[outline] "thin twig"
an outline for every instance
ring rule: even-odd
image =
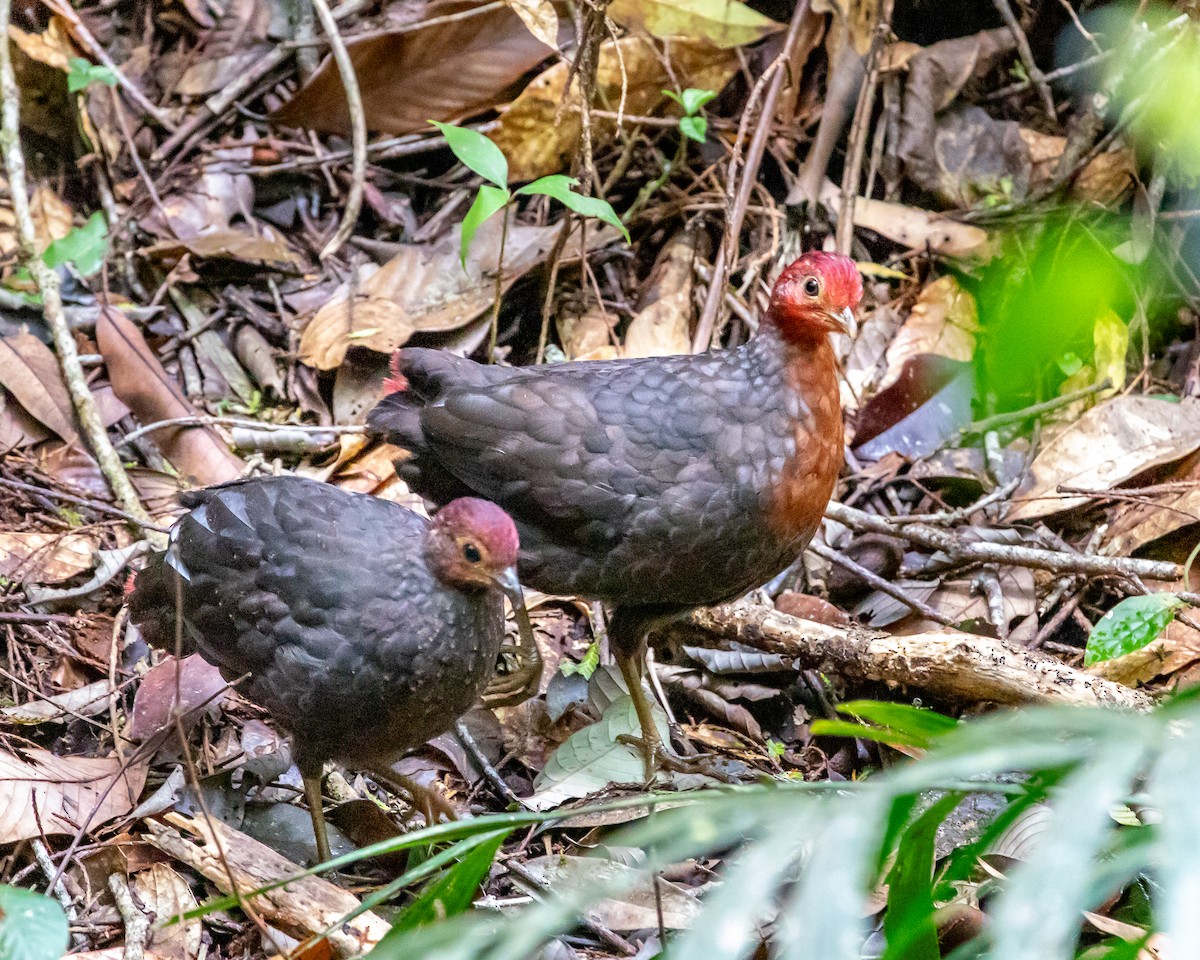
[[[1041,70],[1037,65],[1027,38],[1007,0],[993,0],[994,6],[1013,35],[1019,55],[1028,76],[1038,91],[1048,116],[1053,121],[1058,120],[1052,93]]]
[[[826,516],[857,531],[878,533],[902,538],[924,547],[942,551],[953,561],[963,563],[981,562],[1048,570],[1055,573],[1079,573],[1094,577],[1136,577],[1159,581],[1178,581],[1182,576],[1182,566],[1173,563],[1126,557],[1105,557],[977,540],[965,540],[952,533],[922,524],[898,525],[889,518],[871,514],[832,501],[826,509]]]
[[[322,261],[336,253],[353,232],[362,206],[366,168],[367,127],[361,92],[350,55],[326,0],[310,0],[326,34],[334,61],[338,69],[346,98],[351,128],[352,159],[350,188],[347,195],[341,221],[335,234],[318,255]]]
[[[125,924],[125,942],[122,960],[144,960],[146,943],[150,928],[149,918],[138,908],[134,901],[125,877],[119,873],[111,873],[108,879],[108,885],[116,903],[117,908]]]
[[[150,101],[141,90],[126,77],[70,5],[54,0],[42,0],[43,4],[70,24],[73,37],[80,42],[97,61],[110,70],[117,84],[136,105],[169,133],[175,131],[176,127],[165,111]]]
[[[972,423],[961,429],[960,434],[965,435],[982,434],[1050,412],[1111,388],[1111,383],[1107,380],[1019,410],[994,415]]]
[[[771,129],[777,101],[787,72],[785,66],[790,59],[809,9],[809,0],[798,0],[781,52],[764,73],[763,78],[770,75],[770,83],[766,90],[742,169],[724,233],[713,265],[712,276],[692,344],[692,352],[702,352],[710,347],[720,305],[723,301],[730,264],[735,258],[745,213]],[[736,166],[738,149],[735,145],[731,168]],[[743,126],[748,123],[751,112],[748,108],[743,118]]]
[[[499,317],[503,295],[504,271],[504,259],[510,216],[512,212],[507,205],[501,212],[502,216],[501,233],[498,255],[493,307],[490,328],[487,360],[489,364],[496,362],[495,353],[498,335]]]
[[[43,302],[43,315],[51,331],[64,378],[85,434],[108,484],[125,511],[144,523],[151,521],[141,502],[108,435],[87,384],[74,339],[64,312],[58,274],[43,261],[36,248],[36,235],[30,209],[24,157],[19,137],[19,95],[12,64],[8,30],[12,0],[0,0],[0,97],[3,101],[0,116],[0,141],[20,245]]]
[[[479,767],[484,777],[497,793],[507,804],[521,808],[523,804],[503,779],[494,765],[489,761],[461,718],[455,724],[455,734],[473,760]]]
[[[879,576],[864,566],[830,548],[814,541],[809,546],[810,550],[824,559],[841,567],[858,577],[873,588],[895,599],[927,619],[948,627],[954,628],[958,625],[951,619],[920,600],[910,595],[902,588],[895,583]]]
[[[215,425],[239,427],[264,432],[289,432],[336,435],[341,434],[362,434],[366,432],[366,427],[362,425],[338,425],[278,424],[242,418],[211,415],[190,415],[161,420],[143,426],[127,434],[117,442],[116,447],[122,447],[128,445],[148,434],[166,428],[181,426]]]
[[[47,848],[41,838],[34,838],[31,843],[36,862],[44,874],[51,882],[51,893],[61,905],[70,922],[74,922],[76,917],[75,904],[58,875]],[[72,944],[77,948],[85,946],[87,941],[85,936],[81,933],[76,932],[71,935]]]

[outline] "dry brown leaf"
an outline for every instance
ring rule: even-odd
[[[1072,182],[1071,193],[1079,199],[1107,206],[1118,202],[1134,185],[1136,174],[1136,159],[1131,149],[1125,146],[1118,146],[1093,158]],[[1032,163],[1030,186],[1034,188],[1045,186],[1053,181],[1059,162],[1067,146],[1067,137],[1050,135],[1022,127],[1019,132],[1031,155]]]
[[[0,532],[0,574],[14,581],[25,583],[58,583],[93,567],[93,552],[100,547],[94,538],[81,534],[66,534],[31,532]]]
[[[620,355],[613,341],[613,327],[617,319],[601,307],[595,305],[588,308],[582,315],[575,317],[560,317],[558,323],[564,350],[569,360],[600,360],[615,359]]]
[[[199,955],[202,931],[201,921],[195,918],[167,925],[168,919],[180,917],[199,905],[186,881],[167,863],[154,863],[146,870],[138,872],[133,878],[132,886],[147,911],[151,913],[156,921],[151,933],[149,944],[157,954],[167,960],[192,960]]]
[[[429,129],[428,120],[448,121],[475,114],[501,103],[504,91],[553,52],[531,32],[514,12],[505,6],[459,20],[428,27],[375,35],[347,44],[360,85],[368,129],[384,133],[400,134]],[[349,116],[341,81],[336,68],[327,59],[304,87],[271,117],[277,123],[344,135],[350,133]],[[426,19],[459,13],[483,5],[477,1],[445,0],[426,7]]]
[[[1182,462],[1166,476],[1161,479],[1162,486],[1168,488],[1161,492],[1147,493],[1137,501],[1118,504],[1104,542],[1106,552],[1116,555],[1127,555],[1147,544],[1186,526],[1200,523],[1200,456],[1193,455]]]
[[[814,0],[812,7],[813,13],[833,13],[844,26],[855,49],[861,55],[865,55],[869,50],[876,24],[877,12],[877,0]]]
[[[297,274],[304,270],[304,261],[281,240],[258,236],[239,229],[229,228],[198,234],[183,240],[164,240],[138,250],[140,255],[162,261],[170,265],[177,263],[187,253],[197,260],[231,260],[282,272]]]
[[[70,59],[81,56],[64,28],[63,21],[58,16],[52,16],[46,30],[41,33],[26,32],[15,26],[10,25],[9,34],[15,46],[30,59],[67,73],[70,69]]]
[[[30,210],[34,225],[36,250],[41,254],[55,240],[61,239],[70,233],[74,226],[73,213],[71,209],[55,192],[45,185],[38,185],[30,198]]]
[[[556,49],[558,45],[559,22],[557,13],[550,0],[504,0],[510,8],[519,17],[533,36],[548,47]]]
[[[301,362],[322,370],[339,366],[350,346],[364,347],[380,352],[390,352],[405,343],[414,331],[450,331],[464,326],[492,306],[495,294],[494,273],[503,221],[497,215],[483,224],[475,235],[464,271],[459,259],[460,228],[457,224],[433,245],[405,245],[399,253],[358,287],[358,295],[352,303],[347,300],[347,285],[313,317],[301,336],[300,353]],[[504,290],[548,255],[563,224],[544,226],[527,226],[510,223],[505,248]],[[588,243],[608,243],[615,234],[610,230],[588,230]]]
[[[166,419],[196,415],[196,411],[184,398],[177,384],[165,371],[135,324],[118,310],[102,309],[95,334],[115,392],[143,425]],[[207,486],[238,478],[244,470],[244,464],[214,431],[205,426],[164,428],[151,434],[150,438],[181,473],[193,476],[200,485]]]
[[[148,760],[130,763],[127,767],[117,758],[60,757],[40,748],[24,748],[21,756],[0,749],[0,844],[8,844],[48,834],[72,834],[82,829],[90,831],[129,812],[135,806],[145,781]]]
[[[735,50],[722,49],[702,40],[674,38],[659,45],[643,37],[628,37],[602,43],[596,73],[596,100],[614,108],[623,102],[626,114],[650,115],[667,100],[661,90],[691,87],[721,91],[738,66]],[[549,68],[532,81],[501,117],[500,127],[492,138],[508,159],[510,182],[531,180],[566,169],[576,152],[581,130],[579,107],[578,77],[573,79],[570,94],[563,99],[570,65],[563,61]],[[597,150],[614,135],[614,121],[594,118],[592,136]]]
[[[720,47],[733,47],[753,43],[783,29],[784,25],[771,20],[737,0],[612,0],[606,14],[623,27],[642,31],[658,38],[685,37],[704,39]]]
[[[1019,490],[1006,519],[1012,521],[1043,517],[1089,503],[1089,497],[1056,495],[1059,485],[1102,492],[1148,469],[1186,456],[1200,447],[1200,398],[1186,397],[1178,403],[1141,396],[1131,395],[1113,398],[1091,409],[1039,451],[1031,466],[1028,479]]]
[[[259,59],[270,46],[267,41],[272,15],[271,5],[257,0],[230,0],[223,5],[224,9],[204,48],[204,56],[191,64],[176,85],[176,93],[189,97],[201,97],[218,90],[235,79]]]
[[[191,654],[181,661],[169,656],[146,672],[135,695],[128,734],[132,739],[143,741],[162,733],[175,732],[174,718],[177,712],[181,715],[183,725],[187,730],[199,717],[198,711],[219,706],[223,699],[228,685],[218,668],[202,659],[199,654]]]
[[[931,354],[959,361],[970,361],[973,355],[978,324],[974,298],[951,276],[945,276],[925,287],[912,307],[910,314],[889,348],[886,356],[887,370],[880,385],[881,391],[896,381],[910,358],[922,354]]]
[[[24,331],[13,336],[0,338],[0,382],[28,413],[68,443],[75,443],[78,439],[73,406],[56,358],[47,346],[31,334]]]
[[[691,353],[690,331],[693,315],[694,264],[698,255],[697,244],[705,234],[682,229],[664,246],[644,286],[638,311],[627,327],[621,355],[631,358]]]

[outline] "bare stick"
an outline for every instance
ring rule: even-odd
[[[955,562],[981,562],[1048,570],[1058,574],[1075,573],[1093,577],[1139,578],[1173,582],[1181,579],[1184,570],[1179,564],[1126,557],[1107,557],[996,543],[980,540],[965,540],[953,533],[921,524],[893,524],[889,518],[868,513],[834,502],[826,508],[826,516],[856,530],[904,538],[921,546],[945,552]]]
[[[29,205],[24,158],[19,137],[19,94],[12,65],[8,30],[12,0],[0,0],[0,143],[9,184],[19,240],[29,269],[43,299],[43,315],[51,331],[65,381],[84,432],[109,485],[124,510],[146,524],[150,520],[108,436],[86,381],[72,334],[63,309],[58,274],[43,261],[36,248],[36,236]]]
[[[326,0],[310,0],[325,32],[340,75],[346,98],[351,126],[352,163],[350,188],[340,224],[334,236],[320,252],[319,256],[322,261],[336,253],[353,232],[362,206],[365,179],[367,131],[364,108],[357,78],[349,53]]]
[[[993,0],[994,5],[1015,39],[1020,57],[1028,76],[1037,89],[1050,120],[1058,120],[1052,94],[1043,74],[1037,65],[1027,38],[1010,6],[1008,0]]]
[[[767,69],[773,73],[762,102],[753,136],[749,145],[727,224],[714,263],[705,301],[692,344],[693,353],[709,349],[720,306],[724,299],[726,283],[730,265],[735,258],[746,209],[773,123],[776,104],[787,72],[785,66],[790,58],[809,8],[809,0],[800,0],[795,9],[781,53]],[[736,164],[736,149],[731,166]],[[743,120],[748,121],[749,110]]]
[[[124,960],[144,960],[146,943],[150,927],[150,920],[136,905],[124,876],[118,873],[112,873],[108,879],[108,885],[116,903],[117,908],[125,924],[126,936],[123,954]]]
[[[842,567],[855,575],[875,589],[890,596],[927,619],[952,628],[958,626],[952,620],[922,601],[908,594],[898,585],[876,574],[864,566],[828,547],[815,542],[808,545],[811,551],[830,562]]]
[[[1055,658],[987,637],[953,631],[894,636],[857,627],[837,627],[791,617],[762,605],[743,604],[698,610],[687,620],[659,632],[694,644],[697,631],[725,641],[735,641],[760,650],[789,657],[803,668],[818,669],[854,680],[918,688],[959,702],[1008,704],[1047,703],[1150,709],[1154,701],[1147,694],[1069,667]]]
[[[71,25],[73,35],[88,51],[93,57],[110,70],[116,82],[134,104],[170,133],[177,129],[165,111],[150,101],[141,90],[126,77],[70,5],[56,0],[42,0],[43,4]]]

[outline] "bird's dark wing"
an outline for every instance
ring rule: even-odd
[[[477,494],[500,503],[518,522],[522,546],[521,577],[543,589],[599,596],[644,594],[648,602],[704,602],[723,589],[736,594],[745,573],[711,557],[747,558],[746,552],[761,550],[763,499],[769,488],[768,473],[784,452],[771,449],[772,426],[784,432],[788,424],[747,394],[746,377],[734,367],[740,358],[728,354],[540,367],[499,378],[462,367],[433,379],[417,378],[420,393],[409,397],[407,434],[417,477],[429,473],[431,464]]]

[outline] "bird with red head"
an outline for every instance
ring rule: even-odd
[[[610,605],[609,640],[637,708],[648,777],[658,765],[682,765],[659,740],[642,680],[646,632],[700,606],[728,601],[772,578],[798,558],[820,524],[843,461],[843,432],[835,358],[828,334],[850,332],[863,288],[854,262],[837,254],[809,252],[782,271],[755,336],[743,345],[694,355],[559,364],[517,369],[478,364],[442,351],[406,347],[392,360],[395,389],[369,415],[368,428],[410,452],[396,467],[415,490],[440,503],[464,495],[493,499],[514,518],[521,541],[518,565],[521,581],[542,591],[600,599]]]

